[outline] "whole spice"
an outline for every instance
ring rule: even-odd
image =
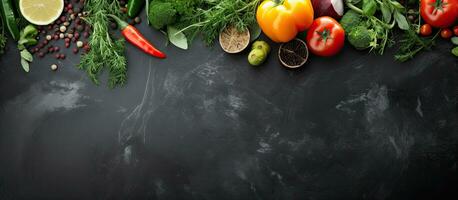
[[[124,21],[114,15],[111,14],[107,15],[114,19],[117,23],[122,32],[121,32],[125,39],[146,53],[159,58],[166,58],[166,55],[162,52],[158,50],[149,42],[144,37],[134,26],[128,24]]]

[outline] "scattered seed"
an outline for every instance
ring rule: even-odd
[[[60,39],[66,38],[65,37],[64,33],[60,33],[59,36]]]
[[[67,37],[71,39],[71,37],[72,39],[74,35],[70,33],[70,35],[69,33]]]
[[[51,66],[51,70],[56,71],[58,68],[59,67],[55,64],[52,64]]]
[[[136,17],[135,16],[134,21],[136,24],[140,24],[141,22],[141,18],[140,17]]]
[[[82,25],[77,25],[76,28],[76,30],[81,32],[82,30],[83,32],[84,28]]]
[[[110,27],[114,30],[117,29],[117,24],[115,22],[111,22],[113,23],[110,23]]]
[[[50,35],[46,35],[46,40],[51,40],[52,38],[52,36]]]
[[[77,54],[79,50],[78,48],[73,48],[73,50],[72,50],[74,54]]]
[[[76,44],[78,48],[84,47],[83,46],[83,42],[81,41],[77,41]]]
[[[70,47],[70,43],[65,43],[65,47],[68,48]]]
[[[71,23],[67,21],[62,24],[65,26],[69,26],[70,24]]]
[[[62,26],[59,28],[60,32],[64,32],[68,29],[67,28],[66,26]]]
[[[61,49],[57,46],[56,45],[53,49],[54,52],[56,52],[60,50]]]

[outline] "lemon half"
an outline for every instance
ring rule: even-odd
[[[59,17],[63,11],[64,7],[64,0],[20,0],[19,5],[20,11],[26,20],[36,25],[46,25],[50,24],[59,18]]]

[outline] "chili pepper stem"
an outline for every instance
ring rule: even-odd
[[[118,28],[119,26],[121,30],[125,29],[125,28],[130,25],[126,22],[122,20],[118,17],[112,14],[108,14],[108,16],[115,20],[115,21],[118,25]]]

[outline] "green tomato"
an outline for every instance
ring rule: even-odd
[[[253,66],[258,66],[260,65],[266,60],[267,56],[267,55],[264,50],[260,49],[254,49],[249,53],[248,58],[248,62]]]
[[[260,49],[264,51],[266,55],[270,53],[270,47],[268,43],[264,41],[259,40],[255,42],[252,45],[252,50],[256,49]]]

